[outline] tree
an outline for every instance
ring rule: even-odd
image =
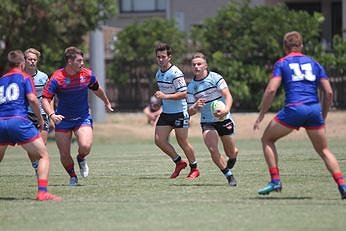
[[[62,53],[65,48],[72,45],[80,47],[83,42],[83,37],[87,32],[96,28],[98,21],[112,17],[116,12],[116,1],[112,0],[62,0],[58,1],[54,0],[19,0],[15,1],[9,0],[2,0],[0,6],[0,68],[0,73],[4,72],[7,53],[13,49],[20,49],[24,50],[30,47],[34,47],[41,51],[43,56],[40,63],[42,69],[48,72],[53,70],[62,65]]]
[[[284,6],[277,6],[273,7],[265,6],[250,6],[249,1],[242,2],[238,3],[233,1],[219,11],[215,17],[205,20],[202,26],[193,29],[192,34],[193,39],[198,49],[204,52],[210,59],[209,64],[210,68],[222,73],[228,83],[235,100],[235,107],[239,109],[250,109],[255,110],[259,104],[266,84],[269,78],[272,66],[277,59],[283,56],[282,40],[283,36],[286,32],[295,30],[301,32],[304,38],[304,42],[305,53],[314,56],[321,47],[319,40],[320,32],[320,27],[323,17],[319,14],[310,15],[306,12],[300,11],[292,11]],[[279,91],[279,97],[276,98],[272,108],[277,109],[283,102],[283,94]]]
[[[152,18],[141,23],[137,22],[134,23],[125,28],[117,34],[117,39],[115,43],[114,61],[109,66],[107,76],[113,80],[119,86],[120,94],[125,94],[128,96],[123,98],[132,99],[137,105],[137,107],[142,106],[146,103],[153,91],[154,85],[154,77],[157,67],[155,63],[155,52],[154,54],[155,45],[159,42],[167,42],[172,48],[173,52],[174,62],[179,63],[183,53],[185,43],[184,34],[178,30],[174,21],[160,18]],[[119,104],[125,104],[127,103],[120,100]],[[123,108],[130,106],[122,105]]]
[[[318,58],[317,58],[322,65],[326,67],[327,74],[328,72],[330,76],[338,77],[345,76],[346,74],[346,42],[340,35],[336,35],[333,37],[332,46],[332,50],[328,51],[322,50],[322,48],[318,54]]]

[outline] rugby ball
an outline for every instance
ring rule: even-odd
[[[210,106],[211,112],[213,116],[214,114],[214,113],[218,111],[223,110],[225,109],[225,105],[222,101],[218,100],[216,100],[212,102]],[[223,120],[223,118],[218,118],[214,116],[215,118],[219,120]]]

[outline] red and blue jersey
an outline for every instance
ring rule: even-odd
[[[301,53],[293,52],[278,60],[274,65],[272,75],[272,79],[277,77],[282,78],[282,81],[285,92],[285,104],[314,103],[319,102],[317,90],[318,90],[319,81],[322,79],[328,79],[324,69],[318,62],[311,58]]]
[[[0,78],[0,119],[4,118],[17,117],[22,117],[27,118],[28,110],[28,103],[26,95],[31,93],[36,94],[35,86],[32,80],[31,76],[23,72],[17,68],[13,68],[8,72],[1,77]]]
[[[58,99],[58,105],[56,111],[56,113],[64,116],[67,120],[71,119],[71,120],[83,117],[89,114],[88,96],[88,92],[89,86],[91,86],[97,82],[96,78],[90,69],[86,68],[82,68],[78,74],[72,75],[68,74],[64,69],[60,69],[54,72],[44,89],[42,96],[48,98],[53,98],[54,95],[56,95]]]

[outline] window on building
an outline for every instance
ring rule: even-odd
[[[119,8],[121,13],[140,12],[161,12],[166,10],[166,0],[120,0],[119,3]]]

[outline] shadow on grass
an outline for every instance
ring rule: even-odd
[[[49,184],[48,187],[49,190],[49,187],[68,187],[72,188],[77,187],[83,187],[87,185],[81,184],[77,183],[79,184],[75,186],[71,186],[68,184]],[[33,185],[33,184],[29,186],[35,187],[38,185]],[[95,183],[94,185],[96,185]]]
[[[181,183],[172,184],[169,186],[183,187],[181,186],[186,187],[184,186],[193,187],[203,187],[201,186],[208,187],[217,187],[215,186],[224,187],[228,185],[226,184],[204,183],[195,183],[191,182],[191,184]],[[234,187],[230,187],[228,188],[232,188]]]
[[[163,177],[155,176],[150,176],[144,177],[146,176],[142,177],[138,177],[139,180],[149,180],[162,179],[171,180],[167,177],[161,176]]]
[[[14,201],[29,200],[33,200],[37,201],[35,199],[27,197],[23,198],[6,197],[0,197],[0,201]]]
[[[300,197],[296,196],[288,197],[263,197],[257,196],[259,197],[253,197],[248,199],[255,200],[311,200],[314,198],[310,197]]]

